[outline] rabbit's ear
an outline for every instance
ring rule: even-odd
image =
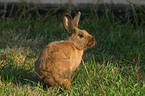
[[[81,12],[79,11],[77,15],[74,17],[74,21],[77,27],[78,27],[78,25],[80,18]]]
[[[64,26],[68,32],[70,36],[72,33],[73,28],[74,30],[75,25],[73,20],[71,16],[72,15],[70,15],[66,13],[67,14],[64,14],[63,18],[63,22]]]

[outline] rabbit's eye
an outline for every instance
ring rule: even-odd
[[[81,38],[85,36],[83,34],[79,34],[77,35]]]

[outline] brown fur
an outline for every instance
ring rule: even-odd
[[[37,76],[38,79],[43,82],[49,85],[49,87],[52,87],[56,85],[63,85],[64,88],[67,89],[69,88],[71,81],[71,75],[74,70],[78,67],[80,63],[82,58],[83,52],[86,48],[90,48],[91,47],[95,44],[95,40],[87,31],[78,29],[78,24],[80,16],[80,11],[77,16],[73,20],[71,16],[70,15],[66,13],[63,17],[64,25],[66,29],[68,32],[68,40],[64,41],[56,41],[52,42],[45,47],[40,54],[39,58],[36,60],[35,65],[35,69]]]

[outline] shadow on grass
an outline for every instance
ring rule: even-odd
[[[2,67],[1,66],[0,71],[1,81],[4,83],[11,82],[16,85],[20,85],[18,84],[22,85],[29,84],[32,86],[36,86],[38,82],[37,81],[35,76],[31,69],[27,70],[24,68],[20,66],[21,67],[18,66],[14,67],[14,65],[6,65]]]

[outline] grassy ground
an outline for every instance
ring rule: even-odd
[[[95,37],[97,43],[94,47],[85,51],[82,62],[78,69],[73,73],[71,87],[63,93],[64,95],[69,94],[70,96],[79,95],[85,95],[94,96],[98,95],[109,96],[143,96],[145,93],[145,27],[145,23],[144,19],[145,15],[141,13],[137,15],[139,19],[130,19],[129,15],[123,18],[115,17],[111,14],[100,16],[89,13],[91,14],[84,17],[80,20],[79,28],[86,30]],[[31,95],[33,96],[44,95],[58,95],[60,87],[56,87],[51,90],[43,90],[43,86],[35,80],[34,75],[34,63],[38,56],[38,54],[42,48],[50,42],[57,40],[66,39],[67,35],[62,23],[61,17],[50,16],[46,19],[42,18],[33,18],[13,19],[1,20],[0,27],[0,95],[5,96]],[[134,15],[131,16],[134,17]]]

